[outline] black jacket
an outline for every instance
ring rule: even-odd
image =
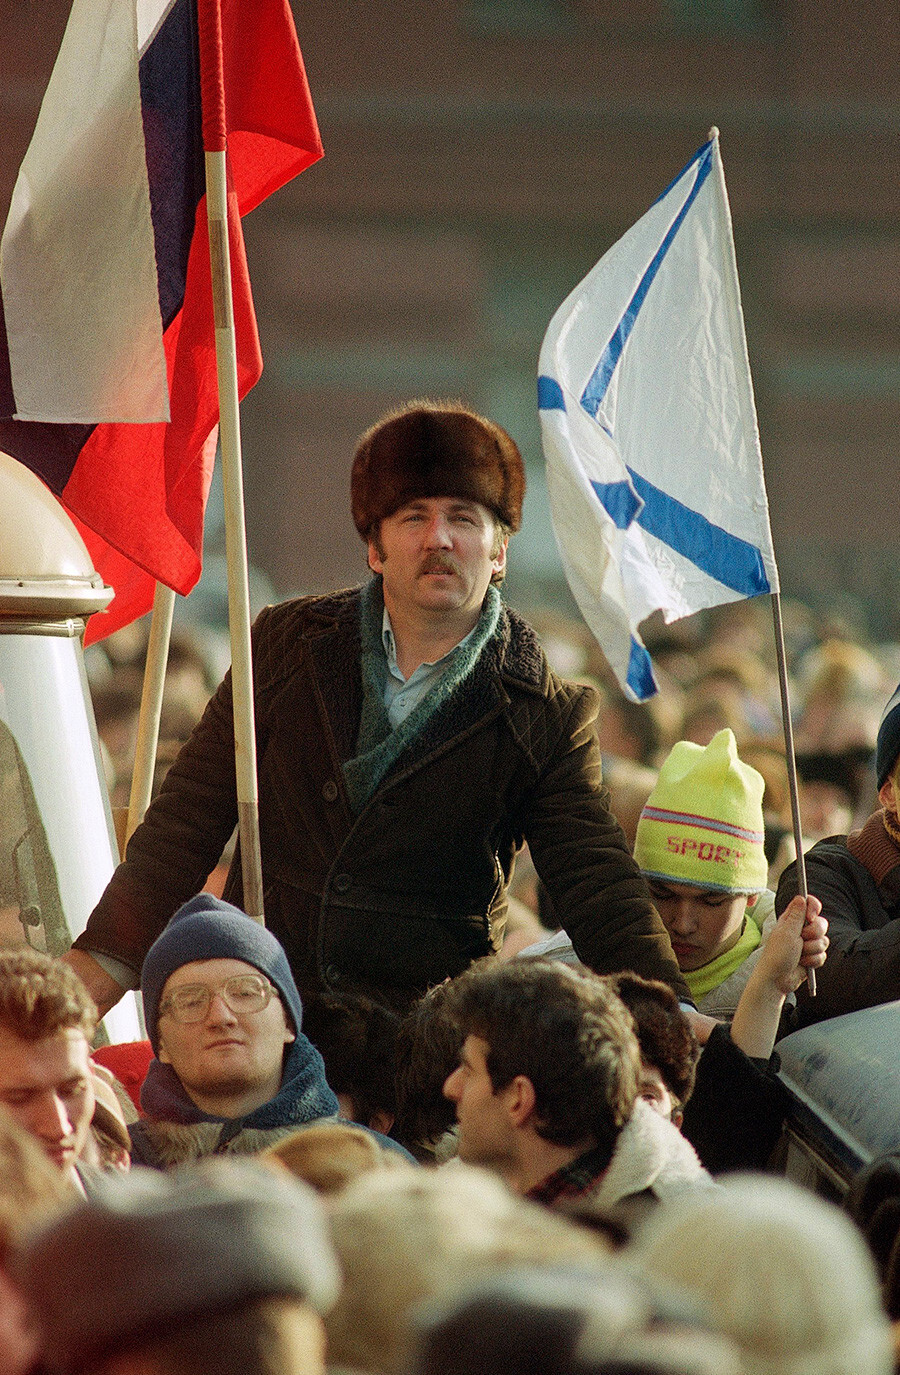
[[[817,997],[811,999],[804,984],[797,991],[797,1026],[806,1024],[900,998],[900,850],[886,830],[881,810],[871,816],[860,831],[819,841],[805,856],[808,890],[823,902],[823,914],[829,922],[829,948],[825,965],[816,973]],[[776,895],[776,910],[781,913],[798,891],[795,863],[784,870]]]

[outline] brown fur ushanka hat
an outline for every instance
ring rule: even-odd
[[[515,532],[520,527],[525,485],[524,466],[517,445],[503,428],[456,403],[415,401],[385,416],[362,436],[355,454],[351,478],[352,518],[362,538],[367,540],[380,521],[414,499],[432,497],[456,497],[481,503]]]

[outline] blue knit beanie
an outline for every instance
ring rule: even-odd
[[[898,685],[883,712],[877,735],[876,752],[876,773],[877,785],[879,790],[887,780],[900,753],[900,685]]]
[[[234,906],[207,893],[200,893],[179,909],[147,953],[141,973],[141,988],[147,1032],[154,1050],[158,1055],[158,1008],[166,982],[172,973],[187,963],[221,958],[241,960],[262,972],[277,989],[297,1033],[301,1030],[302,1004],[284,949],[271,932]]]

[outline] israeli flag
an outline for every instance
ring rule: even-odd
[[[567,578],[583,615],[630,699],[641,702],[657,691],[650,659],[637,628],[657,608],[668,622],[712,606],[778,590],[778,585],[729,212],[717,129],[657,202],[609,251],[555,312],[540,353],[538,396],[553,524]]]

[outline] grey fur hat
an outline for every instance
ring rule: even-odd
[[[255,1161],[218,1159],[166,1174],[145,1170],[103,1179],[86,1199],[30,1237],[13,1260],[13,1270],[41,1329],[44,1363],[54,1375],[78,1375],[114,1351],[155,1339],[194,1319],[269,1296],[295,1297],[321,1312],[332,1306],[339,1291],[339,1274],[322,1209],[313,1190],[297,1179],[282,1179]]]

